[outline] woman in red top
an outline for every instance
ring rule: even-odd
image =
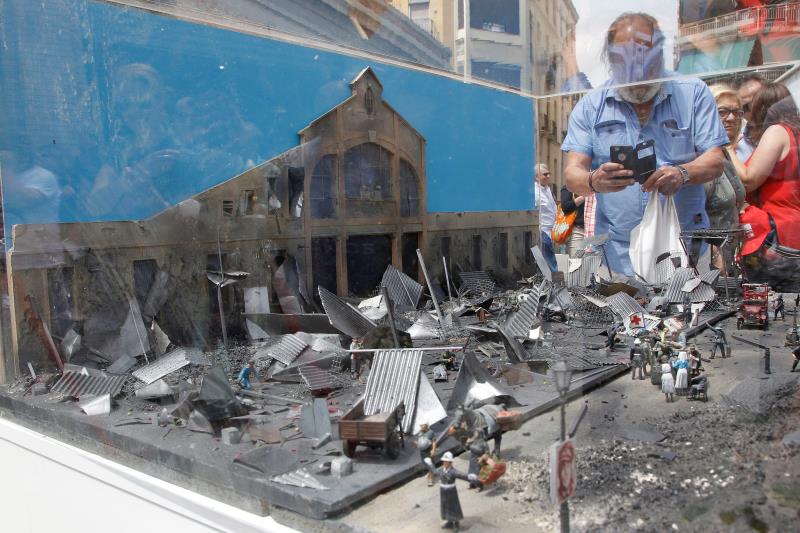
[[[752,138],[757,144],[756,149],[744,165],[736,157],[732,146],[727,148],[746,190],[748,202],[766,212],[774,225],[774,234],[768,236],[759,250],[745,258],[744,265],[751,281],[765,281],[774,286],[786,287],[800,280],[797,271],[800,264],[800,153],[797,145],[800,140],[800,113],[788,89],[781,83],[771,83],[756,94],[752,107]]]

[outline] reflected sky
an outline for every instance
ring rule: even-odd
[[[668,70],[674,70],[674,45],[678,24],[678,0],[616,0],[608,7],[596,0],[572,0],[579,15],[576,31],[576,50],[579,68],[587,75],[594,88],[605,82],[609,76],[607,67],[600,58],[606,31],[613,20],[622,13],[628,11],[648,13],[657,19],[665,38],[665,64]]]

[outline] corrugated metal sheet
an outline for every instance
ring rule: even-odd
[[[329,390],[333,389],[334,387],[330,372],[323,370],[317,366],[312,364],[310,364],[299,367],[298,371],[305,384],[312,393],[320,391]]]
[[[497,291],[497,287],[494,281],[488,273],[484,271],[473,271],[471,272],[461,272],[459,276],[461,280],[461,285],[460,290],[465,291],[468,295],[473,294],[477,295],[484,294],[493,294]]]
[[[627,364],[614,357],[603,357],[596,351],[588,349],[583,346],[573,345],[566,345],[544,350],[530,357],[527,361],[536,361],[545,362],[551,366],[561,359],[573,370],[584,371],[614,365]]]
[[[538,285],[533,288],[532,293],[532,297],[538,301],[544,297],[545,298],[549,297],[549,294],[552,288],[552,283],[545,279]]]
[[[322,287],[318,288],[321,301],[330,322],[334,327],[353,338],[359,338],[365,335],[376,326],[376,325],[356,309],[334,294]]]
[[[654,284],[660,285],[668,283],[675,271],[675,267],[672,258],[668,257],[656,263],[656,271]]]
[[[582,297],[595,306],[601,308],[605,308],[609,306],[605,298],[601,295],[593,295],[581,294]]]
[[[290,365],[308,345],[306,342],[301,339],[295,334],[283,336],[280,341],[273,345],[266,350],[267,355],[280,362],[286,365]]]
[[[565,287],[561,287],[561,289],[554,293],[551,298],[551,303],[555,303],[565,310],[572,309],[576,307],[576,303],[569,290]]]
[[[577,269],[571,272],[566,273],[566,278],[565,282],[567,287],[587,287],[590,283],[591,274],[597,274],[601,264],[601,255],[583,255],[581,266]]]
[[[686,268],[676,269],[663,295],[669,303],[684,303],[685,294],[681,289],[689,278],[693,276],[693,270]]]
[[[606,301],[613,311],[616,314],[621,318],[625,318],[634,313],[646,313],[646,310],[632,297],[628,294],[623,292],[618,292],[611,296],[607,297]]]
[[[678,268],[674,273],[666,290],[664,295],[669,303],[678,304],[683,304],[686,293],[681,290],[688,280],[695,277],[693,270],[688,268]],[[714,289],[714,285],[719,275],[719,271],[711,271],[704,274],[700,277],[701,283],[689,294],[691,303],[698,303],[711,301],[716,298],[716,293]]]
[[[505,329],[510,336],[519,337],[527,338],[530,330],[534,323],[538,323],[537,315],[537,311],[539,303],[535,295],[529,295],[529,297],[521,304],[519,308],[505,323]]]
[[[97,396],[105,394],[110,394],[112,398],[118,395],[123,385],[129,376],[125,375],[86,375],[76,372],[68,371],[60,378],[52,388],[52,392],[59,393],[75,397],[90,396],[88,395]]]
[[[390,297],[396,308],[410,308],[415,309],[417,306],[423,291],[423,286],[402,272],[389,265],[384,273],[381,283],[387,290]]]
[[[726,288],[730,291],[734,292],[739,289],[740,279],[733,277],[726,277],[720,276],[717,281],[716,285],[717,289],[724,292]]]
[[[162,377],[175,371],[189,364],[190,360],[187,357],[187,352],[184,348],[179,348],[161,357],[154,362],[150,364],[138,369],[132,373],[133,376],[147,384],[151,384]],[[195,353],[192,357],[196,357]]]
[[[364,414],[368,416],[377,413],[393,411],[401,401],[404,402],[406,414],[402,422],[403,432],[409,432],[412,426],[418,392],[420,367],[423,351],[416,349],[389,349],[376,352],[370,372],[364,394]]]
[[[538,245],[532,247],[531,250],[535,261],[541,273],[548,281],[552,281],[552,273],[549,266],[540,249]]]

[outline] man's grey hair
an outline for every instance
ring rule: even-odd
[[[538,176],[542,174],[546,171],[549,171],[549,167],[545,164],[538,164],[536,165],[535,166],[535,175]]]

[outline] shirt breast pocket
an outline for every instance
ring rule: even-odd
[[[671,163],[680,163],[689,162],[697,157],[692,134],[689,128],[679,128],[673,120],[663,122],[661,126],[664,142],[663,148],[666,153],[667,160]]]
[[[622,121],[618,120],[611,120],[598,123],[594,128],[593,145],[594,156],[603,161],[608,161],[610,158],[610,147],[616,145],[628,145],[627,132],[626,124]]]

